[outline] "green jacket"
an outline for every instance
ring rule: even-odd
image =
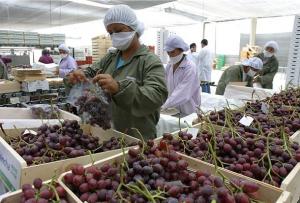
[[[8,79],[8,75],[6,66],[0,58],[0,79],[6,79],[7,80]]]
[[[259,58],[263,61],[263,65],[264,63],[262,70],[258,73],[260,74],[259,81],[261,83],[262,87],[268,89],[272,89],[273,87],[273,81],[274,77],[278,70],[279,64],[277,59],[274,55],[270,58],[269,59],[264,57],[263,53],[261,53],[255,56]]]
[[[151,139],[156,137],[156,124],[158,123],[160,115],[160,108],[167,98],[168,94],[164,74],[164,68],[159,58],[154,54],[150,52],[146,46],[142,45],[132,58],[124,63],[125,64],[118,69],[116,67],[117,59],[120,53],[119,51],[115,53],[109,53],[100,61],[92,65],[92,67],[87,69],[85,73],[87,77],[94,77],[98,73],[104,73],[112,75],[113,78],[119,82],[120,86],[120,91],[111,98],[113,99],[112,106],[112,112],[114,128],[119,131],[126,133],[138,138],[140,137],[133,128],[137,128],[145,139]]]
[[[217,86],[216,93],[218,95],[223,95],[225,91],[226,86],[231,82],[243,82],[243,66],[241,65],[235,65],[228,67],[223,73],[219,81]],[[252,78],[247,75],[246,80],[247,81],[247,85],[245,86],[251,87],[253,86],[252,82]]]

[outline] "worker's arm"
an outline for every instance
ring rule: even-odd
[[[260,78],[259,76],[258,80],[261,84],[263,88],[272,88],[272,85],[274,77],[278,70],[279,65],[277,60],[272,60],[272,61],[264,65],[262,71],[260,73]]]
[[[223,95],[225,91],[225,89],[230,80],[229,75],[228,75],[226,70],[225,70],[222,75],[218,83],[216,90],[216,95]]]
[[[160,108],[167,98],[168,94],[165,82],[164,70],[163,66],[157,57],[153,55],[149,55],[145,61],[146,62],[144,68],[141,67],[144,76],[142,84],[138,84],[137,81],[130,79],[125,79],[118,81],[119,85],[119,92],[112,97],[115,102],[115,104],[131,113],[133,115],[139,117],[143,117],[152,113],[156,110]]]

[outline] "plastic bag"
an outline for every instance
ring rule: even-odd
[[[60,114],[59,109],[58,107],[54,105],[44,104],[37,104],[35,105],[30,107],[33,117],[37,119],[58,119],[60,118]]]
[[[103,89],[96,84],[89,82],[86,82],[74,85],[70,91],[69,97],[67,102],[77,107],[78,113],[84,123],[88,123],[92,125],[96,124],[101,127],[105,130],[111,128],[111,96],[107,93],[103,91]]]

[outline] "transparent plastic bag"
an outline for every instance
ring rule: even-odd
[[[30,107],[33,117],[37,119],[58,119],[60,118],[60,114],[59,109],[56,105],[42,104],[37,104]]]
[[[92,125],[97,125],[101,127],[105,130],[111,128],[111,114],[112,116],[111,107],[111,96],[107,93],[98,85],[88,81],[89,82],[80,83],[73,86],[70,92],[67,102],[77,107],[78,113],[84,123],[88,123]]]

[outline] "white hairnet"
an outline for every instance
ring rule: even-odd
[[[189,49],[189,47],[187,43],[185,42],[184,41],[180,36],[176,35],[172,35],[168,37],[164,46],[164,50],[168,52],[171,51],[172,51],[177,48],[179,48],[183,50],[184,51],[188,51]]]
[[[63,50],[67,52],[68,54],[70,51],[70,49],[64,44],[60,44],[62,45],[59,45],[58,49],[61,50]]]
[[[257,57],[253,57],[248,59],[247,59],[242,62],[242,65],[247,66],[249,66],[255,69],[260,70],[262,69],[263,65],[263,63],[261,59]]]
[[[116,23],[120,23],[126,25],[130,27],[135,31],[137,32],[140,37],[143,34],[144,30],[144,24],[137,19],[136,15],[132,9],[129,6],[120,4],[122,5],[117,5],[109,9],[106,14],[104,18],[104,23],[105,27],[106,27],[111,24]]]
[[[278,52],[279,48],[278,43],[275,41],[270,41],[266,43],[264,47],[265,50],[268,46],[269,47],[273,48],[275,53]]]

